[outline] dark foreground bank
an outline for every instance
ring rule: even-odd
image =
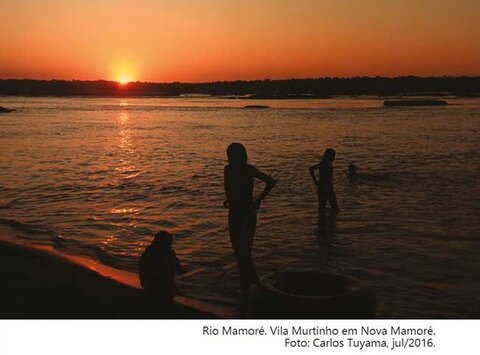
[[[183,319],[214,318],[213,314],[171,301],[159,299],[155,296],[146,294],[141,290],[130,287],[103,276],[52,252],[6,242],[0,240],[0,277],[2,288],[0,295],[0,318],[179,318]]]

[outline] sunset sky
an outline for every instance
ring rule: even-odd
[[[158,82],[185,81],[191,82],[242,79],[369,76],[429,75],[480,75],[480,0],[245,0],[241,1],[207,0],[0,0],[0,78],[141,80]]]

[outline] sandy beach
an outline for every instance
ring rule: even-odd
[[[188,306],[188,300],[180,298],[179,302],[159,299],[158,297],[146,294],[141,290],[131,287],[99,274],[54,252],[0,240],[0,276],[3,287],[0,296],[0,318],[7,318],[148,318],[177,318],[184,319],[215,318],[214,313],[198,310],[202,306],[192,307]]]

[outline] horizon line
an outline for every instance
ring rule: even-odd
[[[480,75],[456,75],[452,76],[448,75],[435,75],[431,76],[413,75],[383,76],[376,75],[374,76],[347,76],[343,77],[339,76],[335,77],[326,76],[320,77],[306,77],[300,78],[296,77],[277,79],[266,78],[258,79],[240,79],[228,80],[196,81],[188,82],[190,81],[171,81],[167,82],[155,81],[147,81],[133,80],[128,82],[127,84],[133,83],[140,84],[208,84],[213,83],[246,82],[269,81],[283,81],[306,80],[321,80],[328,79],[335,80],[358,79],[389,79],[412,78],[426,79],[437,78],[463,78],[480,79]],[[0,78],[0,81],[53,81],[76,82],[102,82],[121,83],[117,80],[109,79],[55,79],[57,78],[45,79],[19,78]]]

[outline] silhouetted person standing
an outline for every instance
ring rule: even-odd
[[[325,151],[319,164],[310,167],[309,170],[311,176],[317,188],[319,204],[319,217],[323,222],[325,215],[326,204],[328,201],[334,214],[338,212],[339,208],[334,190],[333,173],[333,163],[336,154],[334,149],[328,148]],[[318,180],[315,174],[316,169],[318,172]]]
[[[223,205],[230,210],[228,220],[230,238],[235,256],[238,262],[240,281],[241,298],[244,299],[248,296],[249,283],[259,284],[258,278],[251,256],[256,227],[257,217],[256,212],[260,207],[261,202],[268,194],[275,185],[275,180],[260,171],[253,166],[247,163],[248,158],[245,147],[239,143],[231,143],[227,149],[228,164],[224,170],[224,185],[227,198]],[[253,201],[254,180],[256,178],[266,183],[264,191]]]
[[[145,250],[140,258],[139,269],[139,275],[141,283],[145,290],[166,297],[173,297],[176,291],[175,282],[175,273],[180,270],[180,264],[172,247],[173,238],[171,234],[165,231],[161,231],[155,235],[154,239],[150,245]]]

